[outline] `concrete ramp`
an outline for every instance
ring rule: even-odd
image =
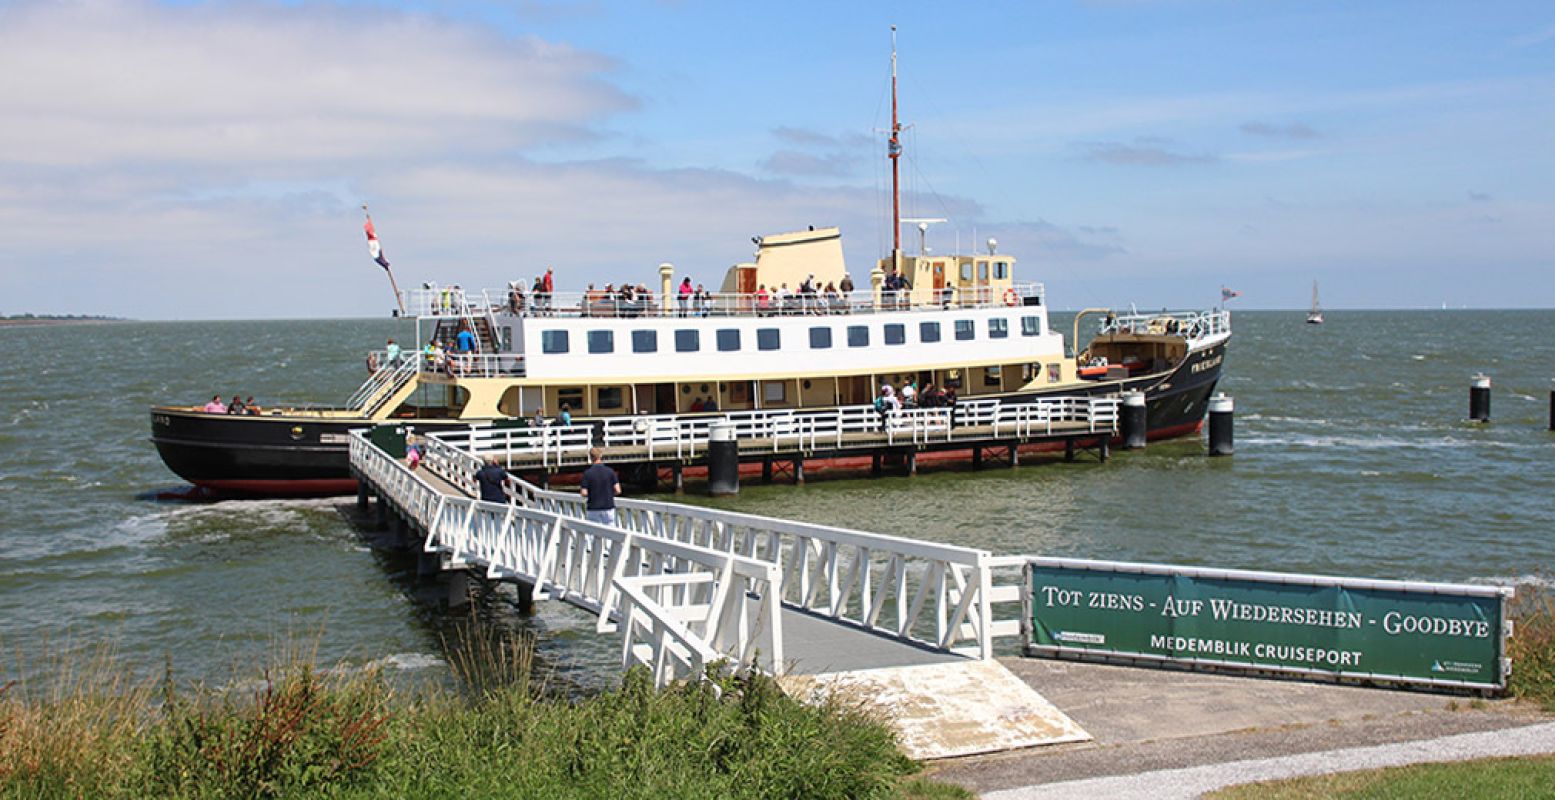
[[[1002,751],[1041,745],[1091,740],[1088,733],[997,661],[961,660],[955,662],[804,675],[790,675],[778,680],[791,695],[805,700],[834,695],[878,712],[897,730],[903,752],[915,759],[936,759]]]

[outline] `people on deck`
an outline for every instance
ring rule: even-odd
[[[260,415],[263,413],[261,407],[256,404],[253,396],[249,395],[245,401],[246,414],[251,415]]]
[[[561,404],[559,419],[560,424],[565,427],[571,426],[572,420],[570,404],[565,402]]]
[[[603,452],[599,447],[592,447],[590,451],[591,466],[584,472],[581,480],[580,493],[586,500],[586,518],[591,522],[610,525],[615,524],[615,497],[621,493],[621,486],[615,471],[602,463]]]
[[[392,367],[396,366],[400,360],[401,356],[401,349],[394,339],[391,338],[387,340],[386,347],[385,366]]]
[[[225,414],[227,409],[225,405],[222,401],[220,395],[213,396],[212,400],[203,407],[204,411],[210,413]]]
[[[241,415],[246,414],[246,406],[240,395],[235,394],[226,409],[226,413],[230,415]]]
[[[691,301],[696,292],[689,277],[684,277],[679,287],[677,300],[678,304],[678,316],[683,317],[689,316]]]
[[[462,354],[474,352],[476,348],[476,336],[466,327],[461,327],[456,337],[456,351]]]

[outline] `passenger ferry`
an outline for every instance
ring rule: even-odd
[[[1202,426],[1208,398],[1220,376],[1230,334],[1229,313],[1222,310],[1141,315],[1090,309],[1076,317],[1073,334],[1078,344],[1081,319],[1096,313],[1099,331],[1079,353],[1067,354],[1064,336],[1051,328],[1043,285],[1015,280],[1016,260],[989,240],[985,250],[964,256],[903,252],[897,169],[901,153],[892,52],[893,118],[888,154],[893,168],[893,247],[851,291],[838,228],[830,227],[757,237],[755,260],[730,267],[718,291],[685,297],[672,264],[659,265],[656,287],[631,296],[601,291],[530,295],[519,286],[470,292],[430,286],[404,294],[421,342],[440,342],[443,351],[370,354],[375,372],[343,406],[329,409],[278,408],[259,415],[224,415],[182,405],[151,408],[152,439],[170,469],[193,484],[210,489],[265,494],[320,494],[352,491],[347,452],[347,431],[386,422],[413,421],[419,430],[556,416],[565,408],[575,425],[620,416],[709,415],[764,409],[824,409],[871,404],[884,386],[950,390],[958,401],[1026,402],[1040,397],[1116,395],[1134,389],[1146,394],[1150,438],[1190,435]],[[469,352],[446,352],[463,331]]]
[[[868,273],[869,289],[826,294],[846,277],[839,229],[823,228],[761,237],[755,260],[730,267],[719,292],[681,299],[673,266],[660,265],[656,290],[627,303],[602,291],[536,297],[506,288],[471,292],[434,288],[407,292],[419,340],[451,344],[462,330],[476,339],[471,352],[426,353],[408,347],[395,363],[381,350],[368,358],[378,368],[347,403],[337,408],[278,408],[254,416],[214,414],[187,405],[152,408],[153,440],[169,468],[193,484],[213,489],[282,494],[349,492],[346,431],[388,421],[413,420],[422,428],[558,415],[565,406],[576,424],[617,416],[717,414],[758,409],[817,409],[870,404],[884,385],[953,390],[959,400],[1027,401],[1038,397],[1145,392],[1152,439],[1196,433],[1221,372],[1230,330],[1228,311],[1124,315],[1089,309],[1075,319],[1074,336],[1088,315],[1100,330],[1077,355],[1066,355],[1065,336],[1051,327],[1043,285],[1015,281],[1016,259],[993,248],[974,255],[909,255],[897,250]],[[909,288],[889,290],[891,272],[906,276]],[[792,293],[777,300],[770,289],[786,285]],[[807,283],[823,290],[801,294],[796,288]]]

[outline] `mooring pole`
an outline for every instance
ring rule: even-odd
[[[714,496],[729,496],[739,494],[739,466],[738,445],[735,434],[735,426],[729,421],[712,422],[709,428],[708,463],[708,492]]]
[[[1123,447],[1130,450],[1145,448],[1147,443],[1147,407],[1144,392],[1130,391],[1122,394],[1122,409],[1121,420]]]
[[[1209,456],[1228,456],[1233,454],[1233,422],[1234,402],[1232,397],[1226,395],[1222,392],[1211,398],[1209,402]]]
[[[1473,422],[1489,422],[1491,411],[1491,379],[1483,374],[1476,374],[1471,381],[1469,419]]]

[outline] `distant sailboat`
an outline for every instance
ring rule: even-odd
[[[1307,324],[1323,324],[1323,314],[1319,304],[1318,289],[1317,282],[1314,281],[1312,293],[1312,304],[1306,318]]]

